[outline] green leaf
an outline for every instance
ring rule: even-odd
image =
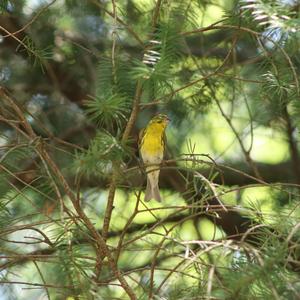
[[[33,66],[39,65],[43,70],[43,61],[51,59],[53,54],[51,46],[49,46],[43,49],[38,48],[36,44],[34,42],[31,37],[27,36],[26,35],[22,41],[22,43],[17,48],[17,50],[22,49],[19,51],[26,51],[28,56],[33,62]]]
[[[121,127],[123,123],[127,120],[127,116],[126,116],[129,111],[128,102],[125,96],[117,94],[107,96],[94,96],[96,97],[90,96],[89,100],[85,100],[86,112],[90,120],[94,121],[100,127],[112,128],[113,125],[118,125],[116,126]]]
[[[113,136],[109,133],[105,131],[100,131],[92,141],[89,147],[86,151],[76,154],[75,167],[78,172],[84,174],[88,176],[93,175],[105,177],[111,174],[113,167],[120,167],[125,158],[128,156],[128,151],[121,143],[117,138]]]
[[[4,13],[8,10],[7,9],[9,2],[8,0],[1,0],[0,5],[0,14]]]

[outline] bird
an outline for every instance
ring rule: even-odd
[[[159,179],[160,167],[164,155],[166,144],[165,130],[170,120],[167,115],[163,114],[157,114],[151,119],[145,128],[141,130],[140,134],[139,145],[140,156],[141,156],[143,162],[146,166],[147,183],[144,200],[147,201],[154,199],[159,202],[161,202],[161,197],[158,184]]]

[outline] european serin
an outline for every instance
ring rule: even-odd
[[[165,136],[165,129],[168,124],[169,120],[168,116],[163,114],[158,114],[151,119],[146,128],[141,131],[140,136],[140,142],[139,146],[140,154],[144,163],[146,166],[147,180],[147,184],[144,201],[148,201],[154,199],[161,202],[161,198],[158,185],[159,175],[160,171],[159,166],[163,159],[165,148],[166,141]]]

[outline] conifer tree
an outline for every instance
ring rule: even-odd
[[[50,0],[46,1],[18,0],[1,0],[0,5],[0,204],[0,299],[169,299],[300,299],[299,261],[300,241],[299,185],[300,181],[299,136],[300,105],[299,60],[299,5],[297,1],[246,0],[234,1],[159,0],[151,1]],[[171,120],[167,133],[167,147],[159,181],[163,202],[144,202],[146,173],[138,152],[138,133],[155,114],[160,112],[168,115]]]

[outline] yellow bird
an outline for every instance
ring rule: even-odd
[[[140,136],[140,142],[139,146],[140,154],[145,165],[146,165],[147,180],[147,184],[144,201],[148,201],[154,199],[161,202],[161,198],[158,183],[160,170],[160,166],[159,166],[163,159],[165,148],[166,139],[165,138],[165,130],[169,122],[168,116],[163,114],[158,114],[151,119],[146,128],[141,131]]]

